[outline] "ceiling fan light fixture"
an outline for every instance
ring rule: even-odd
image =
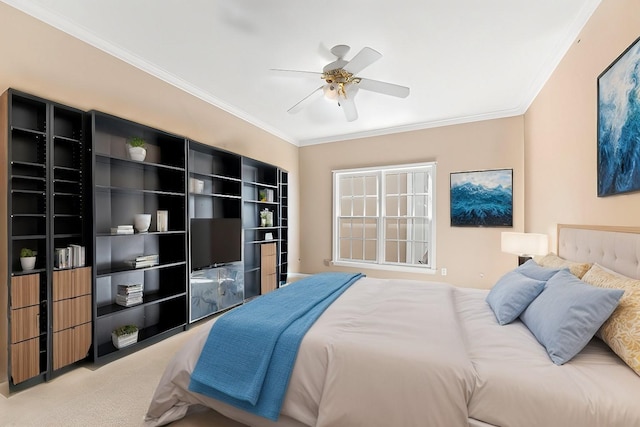
[[[323,88],[324,97],[329,100],[333,101],[337,99],[338,99],[340,90],[338,86],[334,84],[330,83],[326,84]]]

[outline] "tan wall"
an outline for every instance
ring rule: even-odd
[[[438,274],[433,275],[390,272],[379,270],[362,270],[372,277],[402,277],[415,279],[445,281],[458,285],[488,288],[506,271],[516,266],[518,257],[500,252],[500,233],[505,230],[524,230],[523,116],[511,118],[479,122],[327,144],[308,146],[300,148],[301,262],[301,272],[314,273],[331,269],[346,271],[350,269],[325,266],[324,260],[331,259],[332,221],[332,170],[352,168],[433,161],[437,162],[436,195],[436,251]],[[455,171],[514,168],[514,228],[463,228],[450,226],[449,205],[449,174]],[[447,267],[448,274],[445,278],[439,274],[441,267]]]
[[[640,3],[636,0],[604,0],[598,8],[525,115],[526,231],[548,233],[552,240],[551,247],[555,247],[556,223],[639,226],[640,222],[640,193],[597,198],[597,76],[640,35]]]
[[[3,21],[0,30],[0,93],[9,87],[84,110],[94,109],[190,138],[194,140],[279,166],[290,172],[289,225],[291,242],[288,247],[291,271],[298,271],[298,245],[298,148],[232,115],[139,70],[113,57],[0,2],[0,15]]]

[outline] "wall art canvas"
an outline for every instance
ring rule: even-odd
[[[500,169],[494,170],[459,172],[451,173],[450,182],[451,226],[494,227],[512,227],[513,223],[513,169]]]
[[[640,190],[640,37],[608,67],[598,78],[597,173],[598,177],[597,188],[598,196],[606,196]]]

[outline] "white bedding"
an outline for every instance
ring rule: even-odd
[[[189,405],[203,404],[247,425],[282,426],[456,426],[479,425],[475,420],[502,426],[640,426],[640,409],[636,403],[640,390],[640,378],[601,343],[595,339],[577,358],[562,366],[554,366],[543,348],[519,320],[508,326],[499,326],[484,299],[487,291],[457,288],[444,284],[404,280],[362,278],[348,289],[316,322],[303,339],[294,368],[280,418],[277,423],[249,414],[209,398],[188,391],[189,376],[194,367],[210,327],[206,326],[175,356],[160,382],[146,416],[146,425],[161,425],[183,417]]]

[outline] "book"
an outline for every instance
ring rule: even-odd
[[[158,255],[156,254],[152,254],[154,255],[142,255],[135,258],[135,261],[157,261],[158,259]]]
[[[111,228],[111,234],[134,234],[134,232],[133,228],[129,229]]]
[[[55,248],[54,253],[54,268],[63,269],[81,267],[85,266],[85,262],[86,252],[85,247],[75,244],[71,244],[67,247],[63,248]]]
[[[123,295],[124,295],[137,292],[142,292],[143,290],[143,284],[126,284],[122,285],[118,285],[117,289],[117,293]]]
[[[144,301],[143,300],[142,296],[141,296],[134,298],[129,298],[118,295],[116,295],[116,304],[127,307],[135,305],[140,304]]]
[[[116,304],[126,307],[139,304],[143,302],[143,284],[123,284],[117,286],[117,292],[115,300]]]

